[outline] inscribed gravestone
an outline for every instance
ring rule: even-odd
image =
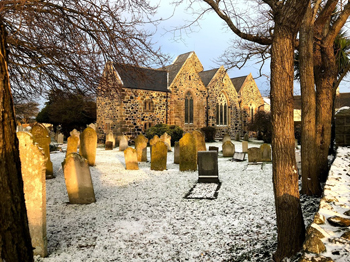
[[[191,133],[187,133],[180,139],[179,143],[180,147],[180,162],[179,167],[180,171],[196,171],[197,169],[197,156],[196,141],[194,137]]]
[[[152,146],[151,157],[151,170],[161,171],[166,170],[167,158],[167,152],[168,148],[166,144],[162,141],[158,141],[155,145]]]
[[[66,157],[71,153],[77,153],[78,147],[80,142],[80,138],[76,136],[71,134],[71,136],[67,138],[67,144]]]
[[[196,142],[197,152],[200,151],[206,151],[205,136],[202,134],[203,133],[197,130],[196,130],[192,132],[192,134],[194,137]]]
[[[180,146],[178,141],[176,141],[174,145],[174,162],[175,164],[179,164],[180,162]]]
[[[223,144],[227,141],[231,141],[231,138],[229,134],[225,134],[222,140],[222,144]]]
[[[31,134],[32,132],[34,142],[38,144],[43,150],[47,159],[46,166],[46,177],[47,179],[54,178],[53,171],[53,167],[52,163],[50,159],[50,144],[51,140],[50,138],[48,129],[43,125],[39,123],[37,123],[32,127]]]
[[[109,141],[113,142],[112,143],[112,148],[116,147],[115,146],[115,138],[113,132],[114,131],[111,131],[107,134],[106,139],[106,143]]]
[[[57,143],[62,144],[64,143],[64,135],[61,133],[59,133],[57,137]]]
[[[127,147],[128,149],[128,137],[124,135],[120,137],[119,142],[119,151],[124,151]]]
[[[242,152],[247,153],[248,151],[248,141],[242,141]]]
[[[165,132],[160,138],[160,140],[164,142],[167,146],[167,148],[168,152],[169,152],[173,151],[171,149],[171,136],[169,135]]]
[[[66,186],[67,191],[70,203],[75,204],[88,204],[96,202],[89,166],[88,160],[82,156],[76,153],[70,153],[66,158],[63,163],[63,167]]]
[[[222,145],[223,155],[225,157],[232,157],[234,155],[235,151],[235,146],[231,141],[227,141]]]
[[[128,148],[124,150],[124,155],[126,167],[126,170],[139,170],[138,161],[138,159],[137,150],[130,147],[128,147]]]
[[[147,160],[147,145],[148,139],[142,134],[141,134],[137,136],[134,141],[135,143],[135,148],[137,152],[137,158],[139,162],[146,162]]]
[[[96,154],[97,142],[97,136],[96,132],[93,128],[89,127],[87,127],[81,134],[80,141],[80,145],[79,154],[88,160],[88,164],[91,166],[95,165]]]
[[[260,146],[261,155],[263,163],[264,162],[271,162],[271,148],[269,144],[264,144]]]
[[[216,151],[209,151],[207,152],[201,151],[199,152],[198,153],[198,175],[199,173],[198,182],[201,183],[216,183],[220,182],[218,176],[218,155]]]
[[[17,135],[19,142],[19,149],[23,183],[23,187],[27,212],[29,228],[34,255],[39,255],[43,257],[47,256],[46,213],[46,179],[45,181],[46,173],[46,157],[42,149],[39,148],[38,145],[34,144],[33,138],[31,134],[27,132],[18,132]]]
[[[261,153],[260,148],[254,147],[250,148],[248,148],[248,162],[260,162],[262,161],[261,157]]]
[[[107,141],[105,144],[105,150],[113,150],[113,142],[111,141]]]

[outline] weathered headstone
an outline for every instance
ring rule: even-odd
[[[202,151],[198,151],[198,175],[199,173],[198,182],[201,183],[218,183],[220,182],[218,176],[218,155],[216,151],[210,151],[206,152]]]
[[[124,135],[120,137],[119,142],[119,151],[124,151],[127,147],[128,149],[128,137]]]
[[[31,134],[32,132],[34,142],[38,144],[43,150],[47,159],[46,166],[46,178],[49,179],[54,178],[53,171],[53,167],[52,163],[50,159],[50,144],[51,140],[49,136],[49,132],[47,128],[43,125],[39,123],[37,123],[32,127]]]
[[[147,160],[147,145],[148,139],[142,134],[141,134],[137,136],[134,141],[135,143],[135,148],[137,152],[137,158],[139,162],[146,162]]]
[[[95,165],[96,154],[97,142],[97,136],[96,132],[93,128],[89,127],[88,127],[81,133],[80,138],[80,145],[79,154],[88,160],[88,164],[91,166]]]
[[[180,147],[180,160],[179,167],[180,171],[196,171],[197,169],[197,156],[196,141],[192,133],[187,133],[180,139],[179,143]]]
[[[176,141],[174,145],[174,162],[175,164],[179,164],[180,162],[180,146],[178,141]]]
[[[126,170],[139,170],[138,161],[138,157],[136,149],[129,147],[124,150],[124,155],[126,167]]]
[[[151,159],[151,170],[161,171],[166,170],[167,165],[167,151],[168,149],[166,144],[162,141],[158,141],[155,145],[152,146]]]
[[[66,158],[63,163],[63,167],[66,186],[69,199],[69,202],[73,204],[88,204],[96,202],[89,166],[88,160],[82,156],[76,153],[70,153]]]
[[[160,139],[156,134],[152,139],[151,138],[149,143],[150,145],[150,152],[152,155],[152,146],[155,145],[159,140],[160,142]]]
[[[194,137],[196,142],[197,152],[200,151],[206,151],[205,136],[202,134],[203,133],[197,130],[196,130],[192,132],[192,134]]]
[[[260,146],[261,155],[263,163],[264,162],[270,162],[272,161],[271,156],[271,148],[269,144],[264,144]]]
[[[235,146],[231,141],[227,141],[222,145],[223,155],[225,157],[232,157],[234,155],[235,151]]]
[[[107,141],[105,144],[105,150],[113,150],[113,142],[111,141]]]
[[[222,144],[223,144],[227,141],[231,141],[231,136],[229,134],[225,134],[222,140]]]
[[[209,146],[209,151],[216,151],[218,154],[219,150],[219,147],[213,146]]]
[[[44,152],[34,143],[32,135],[27,132],[18,132],[17,135],[19,143],[19,149],[23,183],[23,187],[25,198],[26,209],[27,209],[28,222],[34,255],[39,255],[43,257],[47,256],[46,211],[46,179],[45,181],[46,173],[46,157]]]
[[[67,138],[67,144],[66,157],[71,153],[77,153],[77,150],[80,143],[80,138],[76,136],[71,134],[71,136]]]
[[[260,148],[256,147],[251,147],[253,148],[248,148],[248,162],[260,162],[262,161],[261,157],[261,153]]]
[[[90,124],[86,127],[90,127],[96,131],[96,125],[93,123]]]
[[[248,151],[248,141],[242,141],[242,152],[247,153]]]
[[[171,149],[171,136],[169,135],[165,132],[160,138],[160,140],[164,142],[167,146],[167,148],[168,152],[169,152],[173,151]]]
[[[59,144],[63,144],[64,142],[64,135],[61,133],[59,133],[57,137],[57,143]]]
[[[106,143],[109,141],[113,142],[112,143],[112,148],[116,147],[115,146],[115,139],[114,135],[112,131],[110,131],[106,136]]]

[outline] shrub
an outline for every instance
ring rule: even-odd
[[[243,141],[244,140],[245,141],[249,141],[249,134],[247,133],[245,133]]]
[[[201,130],[204,134],[205,136],[205,142],[215,142],[216,129],[213,127],[205,127],[201,128]]]
[[[145,135],[149,140],[153,138],[156,134],[159,137],[165,133],[165,132],[169,135],[171,136],[171,144],[174,145],[175,141],[179,141],[181,138],[183,134],[183,130],[178,126],[174,125],[160,124],[158,124],[146,130]]]

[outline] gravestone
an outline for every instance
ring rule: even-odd
[[[119,151],[124,151],[127,147],[128,149],[128,137],[124,135],[122,135],[119,140]]]
[[[245,157],[246,153],[242,152],[235,152],[233,156],[232,161],[244,161],[245,159]]]
[[[199,174],[198,181],[200,183],[218,183],[220,182],[218,176],[218,155],[216,151],[199,151],[198,154],[198,176]]]
[[[105,150],[113,150],[113,142],[111,141],[107,141],[105,144]]]
[[[193,137],[194,136],[196,143],[197,152],[200,151],[206,151],[205,136],[202,134],[203,133],[197,130],[196,130],[192,132]]]
[[[87,159],[88,163],[91,167],[95,165],[96,154],[97,142],[97,136],[96,132],[93,128],[89,127],[86,127],[80,136],[80,145],[79,154],[85,158]]]
[[[216,151],[218,154],[219,150],[219,147],[211,146],[209,146],[209,151]]]
[[[261,155],[262,159],[262,162],[270,162],[272,161],[271,156],[271,148],[269,144],[264,144],[260,146]]]
[[[232,157],[234,155],[235,151],[235,146],[231,141],[227,141],[222,145],[223,155],[225,157]]]
[[[86,127],[90,127],[96,131],[96,125],[93,123],[90,124]]]
[[[43,150],[47,159],[46,166],[46,178],[49,179],[54,178],[53,171],[53,167],[52,163],[50,159],[50,144],[51,140],[50,138],[48,129],[43,125],[39,123],[37,123],[32,127],[31,134],[32,132],[34,142],[38,144]]]
[[[223,144],[227,141],[231,141],[231,136],[229,134],[225,134],[222,140],[222,144]]]
[[[23,187],[27,212],[28,222],[32,245],[34,254],[43,257],[47,256],[47,251],[46,206],[46,157],[44,152],[34,143],[32,134],[25,132],[18,132],[17,136],[19,143],[19,149],[23,183]]]
[[[171,136],[169,135],[165,132],[160,138],[160,140],[164,142],[167,146],[167,148],[168,152],[169,152],[173,151],[171,149]]]
[[[109,141],[113,142],[112,143],[112,148],[116,147],[115,146],[115,139],[114,135],[112,131],[110,131],[106,136],[106,143]]]
[[[176,141],[174,145],[174,162],[175,164],[179,164],[180,162],[180,146],[178,141]]]
[[[134,141],[135,143],[135,148],[137,152],[137,158],[139,162],[147,162],[147,145],[148,139],[142,134],[141,134],[137,136]]]
[[[197,169],[197,154],[196,141],[192,133],[187,133],[180,139],[179,143],[180,147],[180,160],[179,167],[180,171],[196,171]]]
[[[261,157],[261,153],[260,148],[256,147],[251,147],[253,148],[248,148],[248,162],[260,162],[262,161]]]
[[[73,136],[78,138],[79,139],[78,142],[78,147],[80,144],[80,132],[75,129],[74,129],[70,132],[70,136],[72,136],[73,138]]]
[[[126,167],[126,170],[139,170],[138,162],[138,158],[137,151],[136,149],[129,147],[124,150],[124,155]]]
[[[70,153],[66,158],[63,163],[63,167],[66,187],[70,204],[88,204],[96,202],[92,181],[89,166],[88,160],[82,156],[76,153]],[[82,140],[82,144],[84,143]]]
[[[242,141],[242,152],[247,153],[248,151],[248,141]]]
[[[161,171],[166,170],[167,165],[167,154],[168,148],[166,144],[162,141],[158,141],[155,145],[152,146],[151,157],[151,170]]]
[[[160,138],[156,135],[150,140],[149,145],[150,143],[150,152],[152,155],[152,146],[155,145],[159,140],[160,142]]]
[[[59,133],[57,137],[57,143],[59,144],[63,144],[64,142],[64,135],[61,133]]]
[[[66,154],[65,158],[66,157],[71,153],[77,153],[78,147],[80,143],[80,138],[75,135],[72,135],[72,132],[71,135],[71,136],[67,138],[67,147]]]

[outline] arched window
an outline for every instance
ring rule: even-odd
[[[225,96],[222,92],[217,99],[216,114],[216,124],[219,125],[228,125],[228,119],[229,117],[228,104]]]
[[[185,97],[185,124],[192,124],[193,122],[193,100],[192,96],[190,92],[187,92],[186,96]]]
[[[153,111],[153,101],[149,99],[148,99],[144,101],[144,111]]]

